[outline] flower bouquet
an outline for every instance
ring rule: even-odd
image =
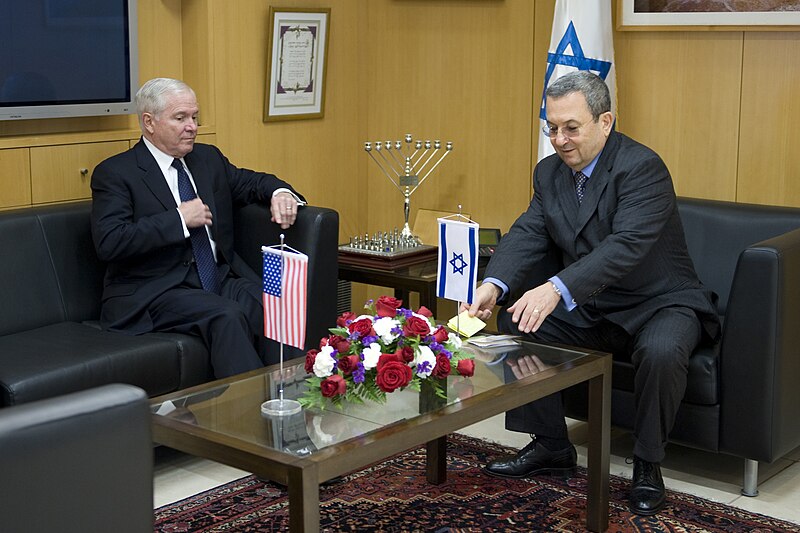
[[[337,319],[337,327],[328,329],[332,334],[320,340],[320,348],[307,351],[305,370],[314,376],[307,379],[309,390],[297,400],[305,407],[316,407],[324,409],[328,403],[338,407],[344,402],[364,403],[365,399],[385,404],[387,394],[406,387],[419,391],[423,383],[429,384],[438,398],[446,398],[446,391],[442,384],[451,373],[467,377],[474,374],[474,361],[471,355],[461,351],[462,343],[457,334],[449,332],[442,326],[436,324],[428,308],[422,307],[416,312],[401,307],[403,301],[383,295],[376,302],[369,300],[365,306],[369,313],[357,316],[353,313],[345,313]]]

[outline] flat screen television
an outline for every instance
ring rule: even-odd
[[[136,0],[0,0],[0,120],[12,120],[127,114],[136,113],[132,101],[138,86],[138,69]]]

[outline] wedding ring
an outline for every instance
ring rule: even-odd
[[[540,313],[540,310],[538,309],[534,309],[533,312],[538,313]]]

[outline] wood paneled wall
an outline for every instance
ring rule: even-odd
[[[185,78],[199,94],[203,132],[211,135],[235,164],[271,171],[295,184],[315,204],[337,208],[341,217],[341,237],[402,224],[402,196],[377,169],[362,149],[364,141],[398,139],[408,132],[419,138],[454,142],[453,152],[412,197],[412,220],[418,207],[455,212],[459,204],[484,226],[506,229],[529,202],[537,130],[533,121],[541,91],[555,0],[282,0],[280,7],[331,7],[325,115],[322,119],[263,123],[262,116],[266,77],[269,2],[259,0],[139,0],[140,77],[169,76]],[[750,202],[800,206],[800,105],[797,100],[800,77],[800,32],[618,31],[614,34],[618,77],[619,129],[657,150],[669,165],[680,195]],[[66,143],[135,138],[138,127],[133,116],[0,123],[0,148],[12,149]],[[23,152],[7,152],[1,159],[4,184],[13,181],[7,170],[26,168]],[[28,187],[10,187],[16,198],[30,195]]]
[[[530,174],[536,158],[534,117],[542,84],[555,0],[365,0],[309,1],[287,0],[280,5],[332,7],[325,117],[321,120],[261,123],[265,74],[268,6],[257,0],[209,1],[213,7],[216,125],[220,145],[237,163],[273,170],[296,183],[315,203],[336,208],[342,216],[342,236],[389,228],[402,222],[402,196],[363,153],[363,141],[399,139],[407,132],[418,138],[454,141],[454,151],[412,197],[412,221],[417,208],[455,211],[459,204],[484,226],[507,228],[530,200]],[[795,97],[800,75],[800,47],[797,33],[724,31],[646,32],[615,31],[620,130],[656,149],[667,162],[680,195],[749,202],[800,206],[800,158],[796,154],[800,108]]]

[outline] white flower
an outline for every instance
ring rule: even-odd
[[[372,322],[374,322],[374,316],[372,315],[368,315],[364,314],[359,316],[352,320],[352,323],[357,322],[363,319],[367,319],[371,321]]]
[[[322,350],[316,355],[313,367],[314,374],[318,377],[323,378],[332,375],[335,359],[333,355],[334,349],[332,346],[327,345],[322,348]]]
[[[419,347],[419,351],[416,355],[414,362],[416,373],[420,378],[427,378],[433,371],[436,365],[436,357],[432,351],[428,346],[420,345]]]
[[[453,351],[461,349],[462,345],[462,341],[459,335],[455,333],[451,332],[448,335],[448,339],[446,342],[452,345]]]
[[[391,317],[381,317],[373,323],[373,327],[376,333],[386,345],[390,344],[396,340],[399,335],[392,332],[392,330],[400,327],[400,322]]]
[[[362,352],[363,358],[363,365],[366,371],[375,367],[376,367],[379,359],[382,354],[381,347],[378,343],[371,343],[369,346],[364,348]]]

